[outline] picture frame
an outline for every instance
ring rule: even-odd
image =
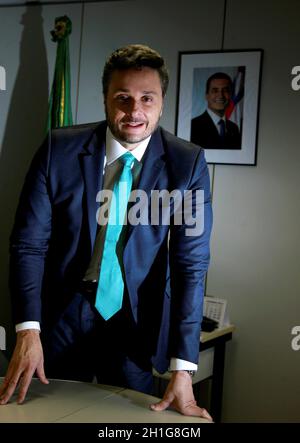
[[[183,52],[179,53],[178,87],[176,121],[176,135],[184,139],[201,146],[205,149],[205,156],[208,164],[234,164],[255,166],[257,157],[257,144],[261,70],[263,53],[262,49],[251,49],[247,50]]]

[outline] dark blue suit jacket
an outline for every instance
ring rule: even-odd
[[[97,228],[96,217],[98,206],[96,195],[102,187],[103,178],[102,174],[105,148],[106,121],[99,124],[86,124],[53,131],[34,158],[24,184],[11,238],[11,285],[14,319],[16,323],[27,321],[41,321],[43,329],[50,329],[61,317],[65,309],[71,302],[90,261]],[[208,170],[202,149],[176,137],[159,127],[153,134],[145,154],[138,188],[144,190],[149,197],[152,189],[204,190],[205,198],[204,210],[205,214],[204,231],[200,236],[186,236],[185,226],[141,225],[129,226],[123,257],[125,277],[132,312],[135,320],[144,332],[145,344],[151,351],[152,361],[157,370],[163,372],[167,369],[169,357],[175,357],[197,363],[205,276],[209,260],[209,242],[212,220]],[[170,241],[168,246],[168,233],[170,229]]]
[[[221,138],[219,133],[213,121],[207,111],[199,116],[192,119],[191,124],[191,133],[190,138],[191,142],[199,145],[205,149],[241,149],[241,135],[238,126],[233,122],[227,119],[226,120],[226,128],[225,135],[224,139]]]

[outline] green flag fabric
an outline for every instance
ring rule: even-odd
[[[57,43],[57,47],[55,69],[54,76],[49,103],[48,113],[47,130],[60,127],[72,125],[73,124],[71,104],[70,85],[70,68],[69,45],[69,36],[72,31],[72,21],[66,16],[65,16],[55,18],[55,29],[51,31],[52,40]]]

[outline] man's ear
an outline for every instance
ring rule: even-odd
[[[164,101],[163,101],[159,116],[159,118],[161,118],[163,111]]]

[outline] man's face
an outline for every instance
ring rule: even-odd
[[[206,95],[206,99],[208,103],[208,108],[221,117],[225,114],[225,110],[229,103],[231,95],[231,87],[229,79],[214,79],[211,80],[208,93]]]
[[[109,85],[105,103],[106,118],[110,129],[115,138],[125,147],[130,150],[134,149],[139,143],[153,133],[157,126],[162,112],[163,100],[161,84],[159,75],[157,71],[151,68],[144,67],[140,70],[133,69],[123,70],[117,70],[113,72]]]

